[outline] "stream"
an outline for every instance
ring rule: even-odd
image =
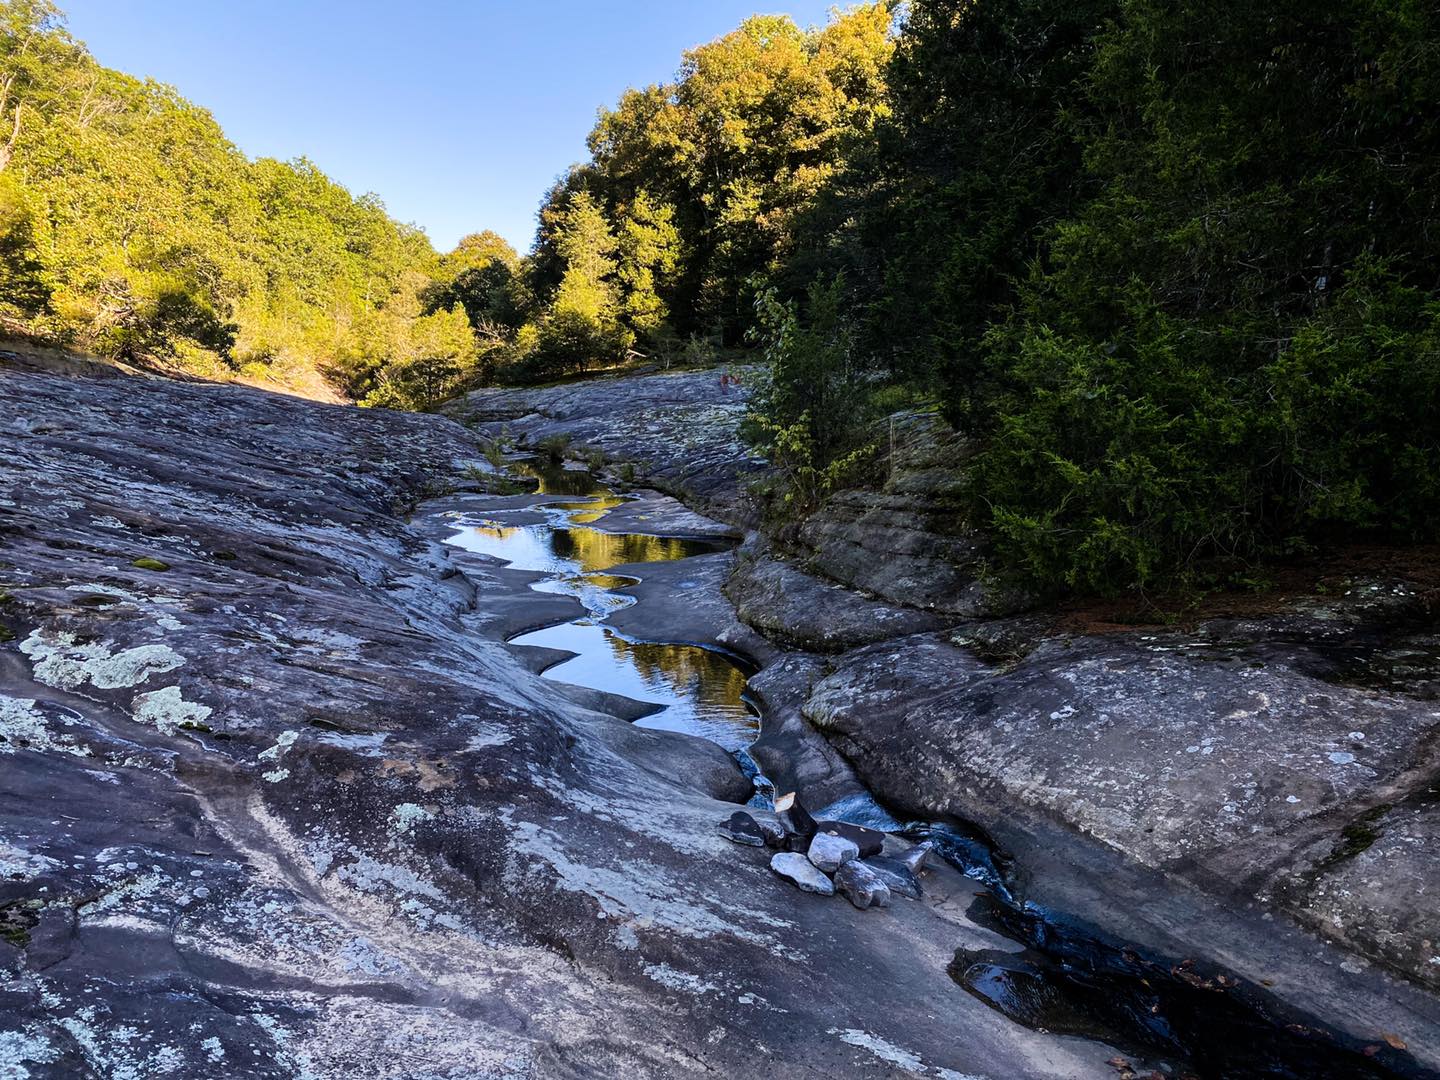
[[[635,564],[675,560],[730,549],[730,541],[605,532],[590,524],[625,500],[586,472],[532,460],[518,464],[519,471],[539,482],[538,494],[562,499],[530,508],[467,516],[449,543],[500,559],[512,568],[543,573],[546,577],[530,586],[537,591],[572,596],[586,608],[583,617],[511,637],[510,644],[537,647],[573,654],[544,668],[543,677],[623,696],[654,706],[635,722],[641,726],[685,732],[708,738],[737,755],[758,736],[758,717],[745,698],[746,681],[753,670],[740,658],[698,645],[636,641],[605,625],[607,616],[634,603],[635,598],[613,590],[640,580],[636,575],[611,572]]]
[[[1104,1040],[1137,1060],[1113,1063],[1116,1077],[1318,1080],[1372,1080],[1435,1077],[1396,1046],[1360,1043],[1286,1007],[1264,988],[1236,980],[1212,963],[1142,954],[1126,943],[1109,939],[1073,917],[1038,907],[1015,895],[1005,856],[986,837],[963,822],[901,824],[869,796],[859,795],[815,812],[934,843],[938,855],[987,889],[972,904],[969,917],[1023,946],[1021,953],[957,950],[949,970],[956,985],[1012,1020],[1031,1028]],[[752,805],[769,808],[768,785],[745,750],[759,733],[759,717],[745,694],[751,668],[742,658],[694,644],[636,641],[606,625],[606,617],[636,601],[617,589],[639,580],[634,566],[727,550],[729,541],[605,532],[592,524],[626,500],[586,471],[530,459],[510,466],[537,483],[541,502],[523,508],[476,511],[457,516],[450,543],[542,576],[531,589],[575,597],[584,607],[583,616],[517,635],[509,643],[557,651],[543,677],[634,699],[652,707],[636,724],[703,736],[731,752],[758,787]]]

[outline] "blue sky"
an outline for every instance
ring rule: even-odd
[[[675,72],[684,49],[723,34],[755,10],[791,13],[801,25],[824,23],[833,0],[475,0],[416,0],[408,4],[362,0],[59,0],[73,33],[106,65],[175,85],[188,98],[210,109],[235,143],[250,156],[307,157],[355,192],[376,191],[396,218],[423,226],[440,249],[448,249],[464,233],[491,227],[522,251],[529,247],[540,197],[557,175],[585,155],[584,141],[600,105],[612,104],[626,87],[665,80]]]

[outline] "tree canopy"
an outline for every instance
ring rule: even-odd
[[[163,85],[104,68],[66,33],[60,11],[46,0],[7,0],[0,8],[0,324],[12,331],[78,343],[127,360],[162,356],[203,372],[239,370],[287,381],[317,370],[355,399],[404,406],[429,404],[476,362],[476,346],[460,304],[427,311],[421,295],[461,273],[475,258],[468,248],[441,259],[420,230],[392,221],[376,196],[354,196],[307,161],[248,160],[226,138],[210,114]]]

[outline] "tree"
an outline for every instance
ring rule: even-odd
[[[63,16],[50,0],[8,0],[0,9],[0,173],[7,169],[16,150],[28,112],[37,112],[48,105],[62,85],[61,73],[79,61],[78,51],[63,29]]]
[[[552,311],[573,315],[603,326],[614,325],[618,312],[618,298],[615,280],[617,244],[605,215],[593,197],[582,191],[572,197],[561,218],[557,232],[556,249],[565,269],[553,300]]]
[[[642,188],[621,212],[618,245],[617,280],[621,288],[623,322],[638,337],[654,336],[668,320],[669,309],[662,295],[672,283],[681,259],[681,236],[674,222],[674,207],[656,201]]]

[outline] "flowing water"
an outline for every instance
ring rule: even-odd
[[[758,734],[758,720],[743,696],[749,672],[738,658],[708,648],[682,643],[655,643],[634,640],[605,625],[606,617],[635,600],[616,589],[640,580],[634,575],[610,573],[615,567],[674,560],[727,549],[730,544],[711,540],[604,532],[591,524],[625,500],[584,471],[531,463],[518,467],[539,482],[538,494],[558,499],[528,509],[465,515],[450,543],[500,559],[515,569],[544,573],[545,577],[531,586],[538,591],[573,596],[586,607],[583,617],[511,638],[511,644],[540,647],[575,654],[546,668],[543,675],[554,680],[617,694],[652,705],[654,710],[636,722],[642,726],[687,732],[709,738],[733,753],[743,750]]]

